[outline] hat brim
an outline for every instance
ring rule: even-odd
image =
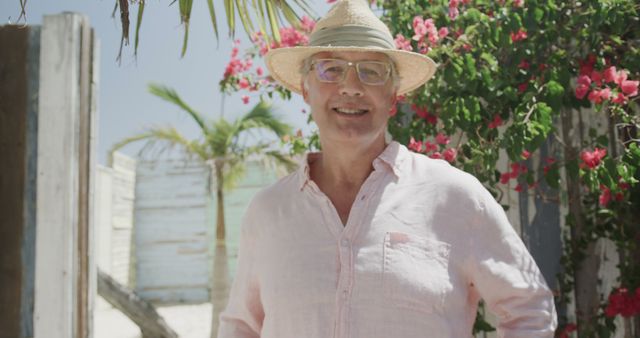
[[[424,55],[408,51],[366,47],[315,46],[305,46],[303,47],[292,47],[272,49],[265,55],[265,63],[272,77],[289,90],[301,94],[301,79],[302,75],[300,69],[304,60],[320,52],[380,52],[386,54],[394,61],[396,69],[400,77],[397,95],[403,95],[419,87],[425,83],[434,75],[436,68],[436,63],[430,58]]]

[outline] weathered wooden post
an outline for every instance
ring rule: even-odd
[[[96,98],[98,80],[96,43],[87,18],[78,14],[64,13],[59,15],[45,16],[42,27],[0,26],[0,119],[0,291],[0,337],[35,337],[60,338],[92,336],[92,309],[96,286],[92,247],[92,227],[94,150]]]

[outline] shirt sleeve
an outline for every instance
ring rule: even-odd
[[[256,224],[251,224],[251,219],[254,218],[251,212],[252,208],[250,206],[245,215],[241,229],[237,266],[236,272],[230,293],[227,307],[220,315],[220,324],[218,332],[218,338],[259,338],[264,316],[264,312],[260,297],[260,292],[258,280],[255,273],[255,238],[249,229]]]
[[[481,209],[472,230],[470,259],[473,285],[488,307],[498,318],[497,331],[499,337],[553,337],[557,322],[553,296],[535,262],[509,222],[503,209],[488,192],[484,191],[485,195],[484,201],[479,204]]]

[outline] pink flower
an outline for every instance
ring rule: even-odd
[[[425,141],[424,145],[425,147],[425,153],[429,153],[437,150],[438,149],[438,145],[434,143],[428,142],[430,141]]]
[[[243,103],[246,104],[250,103],[249,102],[249,96],[245,95],[244,94],[241,98]]]
[[[489,123],[488,128],[490,129],[494,129],[498,127],[504,123],[499,115],[495,115],[493,121]]]
[[[581,84],[583,85],[590,86],[591,82],[591,78],[589,76],[585,75],[582,75],[577,78],[577,84]]]
[[[617,78],[616,76],[615,83],[619,86],[621,86],[623,81],[626,81],[628,76],[628,74],[626,70],[622,70],[617,73]]]
[[[428,112],[426,107],[419,107],[413,103],[412,108],[418,117],[425,119],[427,122],[433,125],[437,124],[437,117],[434,115]]]
[[[414,137],[411,137],[409,143],[408,148],[413,151],[418,153],[422,152],[422,142],[419,142],[414,139]]]
[[[262,76],[263,74],[263,68],[259,66],[256,69],[256,73],[258,76]]]
[[[518,65],[517,67],[521,69],[529,69],[530,67],[530,66],[529,62],[525,59],[523,59]]]
[[[428,156],[431,158],[434,159],[442,159],[442,154],[439,152],[435,152]]]
[[[576,86],[575,93],[576,98],[581,99],[583,99],[586,95],[590,88],[588,85],[580,84],[579,84]]]
[[[600,188],[602,191],[599,197],[599,205],[603,207],[606,207],[610,201],[611,199],[611,193],[610,189],[605,186],[601,184],[600,187]]]
[[[441,39],[442,38],[446,37],[449,33],[449,31],[447,27],[441,27],[438,31],[438,35]]]
[[[602,84],[602,80],[603,78],[602,73],[599,72],[595,70],[593,70],[591,74],[591,80],[596,83],[597,86],[601,86]]]
[[[638,94],[638,86],[640,81],[634,81],[625,80],[621,81],[620,87],[623,93],[630,97],[634,96]]]
[[[510,173],[506,172],[508,173],[502,173],[500,177],[500,183],[503,184],[507,184],[511,178],[511,177]]]
[[[438,133],[435,139],[437,144],[443,145],[447,145],[450,141],[449,137],[445,135],[442,133]]]
[[[444,159],[449,162],[451,163],[456,159],[457,153],[456,149],[452,148],[447,148],[443,153]]]
[[[616,97],[613,99],[612,100],[613,103],[620,104],[622,105],[626,103],[627,99],[627,98],[624,94],[620,93],[618,93]]]
[[[559,338],[569,338],[570,333],[576,331],[577,331],[577,325],[573,323],[570,323],[566,325],[558,337]]]
[[[310,33],[315,28],[315,24],[316,24],[314,20],[305,15],[301,18],[300,26],[301,25],[302,30],[308,33]]]
[[[615,66],[611,66],[611,67],[606,68],[603,73],[604,80],[608,83],[614,83],[616,79],[617,75],[616,67]]]
[[[514,189],[515,191],[519,192],[523,191],[521,190],[523,189],[521,184],[517,184],[515,188]]]
[[[514,0],[513,2],[513,6],[516,7],[523,7],[524,3],[524,0]]]
[[[327,0],[327,3],[330,4],[334,3],[338,0]]]
[[[512,42],[517,42],[523,40],[527,38],[527,32],[522,29],[521,29],[517,32],[512,32],[510,35]]]
[[[402,35],[401,34],[397,34],[395,40],[394,39],[396,47],[396,48],[401,50],[412,51],[413,49],[411,45],[411,41],[407,39]]]
[[[528,87],[528,83],[526,82],[524,83],[520,83],[522,84],[518,85],[518,92],[522,94],[522,93],[526,92],[526,91]]]
[[[395,103],[391,108],[389,114],[392,117],[396,115],[397,113],[397,106]]]
[[[451,20],[457,20],[455,19],[459,16],[459,12],[458,8],[453,7],[449,7],[448,15]]]
[[[238,87],[239,85],[240,89],[247,89],[250,85],[249,81],[245,78],[241,78],[238,82]]]
[[[598,166],[603,158],[605,157],[607,153],[606,149],[601,149],[596,147],[593,152],[585,151],[587,150],[581,152],[580,156],[583,162],[580,166],[582,168],[587,168],[592,169]]]
[[[530,152],[526,150],[523,150],[521,154],[522,159],[526,160],[527,159],[531,156]]]

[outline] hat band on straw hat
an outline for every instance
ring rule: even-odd
[[[369,47],[395,50],[394,42],[390,40],[388,35],[378,30],[365,26],[349,25],[319,30],[313,33],[308,46],[338,46],[361,47]]]

